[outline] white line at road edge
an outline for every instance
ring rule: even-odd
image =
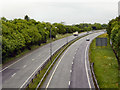
[[[24,81],[24,82],[20,88],[24,88],[23,87],[33,75],[35,73],[46,61],[47,60],[50,58],[48,57],[36,70],[32,73],[26,81]],[[61,47],[60,45],[59,49]],[[69,49],[71,47],[70,45]],[[76,42],[75,41],[75,43],[76,43]],[[55,52],[56,52],[56,51],[55,50]]]
[[[72,44],[66,51],[60,59],[53,72],[46,86],[46,90],[48,88],[51,81],[54,75],[56,70],[57,70],[58,66],[60,63],[62,59],[68,51],[72,46]],[[76,43],[75,41],[74,45]]]
[[[46,61],[47,59],[48,61],[49,57],[43,62],[42,63],[31,75],[30,75],[26,81],[24,81],[24,82],[20,88],[24,88],[23,87],[34,74]],[[59,46],[59,48],[60,48],[60,47]],[[56,51],[55,50],[55,52],[56,52]]]
[[[36,69],[33,73],[32,73],[28,79],[24,82],[20,88],[24,88],[23,87],[28,81],[37,70],[44,64],[47,59]]]
[[[88,44],[85,50],[85,65],[87,77],[89,86],[90,89],[91,87],[90,81],[89,78],[88,71],[86,59],[87,57],[87,51],[89,44]]]

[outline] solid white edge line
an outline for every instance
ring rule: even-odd
[[[32,76],[44,63],[47,59],[34,71],[28,78],[22,85],[20,88],[24,88],[23,87]]]
[[[60,59],[53,72],[46,86],[46,90],[48,88],[51,81],[58,67],[58,66],[62,60],[62,59],[71,47],[71,45],[66,51],[62,57]]]
[[[72,45],[69,47],[68,48],[64,54],[60,59],[58,63],[53,72],[46,86],[46,90],[48,88],[51,81],[56,70],[62,59],[68,51],[72,46]],[[74,44],[76,43],[78,42],[74,42]],[[73,62],[72,61],[72,63],[73,63]]]
[[[46,60],[50,59],[49,58],[49,57],[44,61],[43,61],[41,65],[30,75],[26,81],[24,81],[24,82],[21,86],[20,88],[24,88],[23,87],[32,76],[42,65],[46,62]],[[59,48],[60,48],[60,47],[59,46]],[[55,50],[55,52],[56,52],[56,51]]]
[[[85,65],[87,77],[89,86],[91,89],[91,86],[88,73],[87,63],[86,60],[87,56],[86,55],[89,44],[89,42],[85,50]]]
[[[30,75],[26,81],[22,84],[20,88],[24,88],[23,87],[32,76],[42,65],[46,62],[47,59],[48,61],[49,56],[36,70]],[[75,43],[76,43],[76,42],[75,41]],[[59,48],[60,48],[60,47],[59,46]],[[69,46],[69,48],[70,48],[70,47]]]

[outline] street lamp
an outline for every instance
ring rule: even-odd
[[[51,60],[52,56],[52,46],[51,35],[51,26],[50,29],[50,59],[52,63],[52,58]]]
[[[66,38],[66,42],[68,45],[68,35]],[[68,27],[66,29],[67,31],[67,35],[68,33]]]
[[[51,32],[52,34],[51,28],[53,27],[50,27],[50,59],[52,63],[52,41],[51,36],[52,38]],[[56,26],[55,28],[57,28]]]
[[[52,45],[51,34],[52,33],[51,28],[53,27],[50,27],[50,59],[52,63]],[[56,26],[55,28],[57,28]]]

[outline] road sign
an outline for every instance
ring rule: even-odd
[[[96,38],[96,46],[107,46],[107,38]]]

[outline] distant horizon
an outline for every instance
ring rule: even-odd
[[[1,8],[2,6],[2,12],[1,17],[4,17],[9,20],[18,19],[24,19],[24,16],[27,15],[32,19],[36,20],[37,21],[44,22],[57,23],[65,22],[65,25],[70,25],[84,23],[89,23],[93,24],[95,23],[108,24],[108,23],[110,20],[115,18],[118,17],[118,1],[120,0],[107,0],[105,1],[97,0],[97,2],[94,0],[89,0],[91,1],[85,0],[79,0],[81,1],[75,0],[69,0],[71,1],[66,0],[62,0],[58,1],[52,0],[32,0],[26,2],[26,0],[24,3],[24,0],[18,0],[17,2],[14,0],[3,0],[2,3]]]
[[[48,22],[52,24],[57,23],[64,23],[64,25],[70,25],[83,24],[87,24],[85,23],[89,24],[93,24],[98,23],[100,22],[89,23],[91,22],[84,22],[72,24],[67,24],[64,22],[52,22],[52,23],[48,21],[44,22],[46,21],[40,21],[33,18],[29,18],[32,19],[34,19],[36,21],[43,22],[47,23]],[[24,17],[22,18],[17,18],[9,19],[3,16],[5,18],[8,20],[20,19],[24,19]],[[99,23],[102,24],[109,24],[107,23]],[[0,18],[2,18],[1,16]],[[29,16],[29,15],[28,14],[28,16]]]

